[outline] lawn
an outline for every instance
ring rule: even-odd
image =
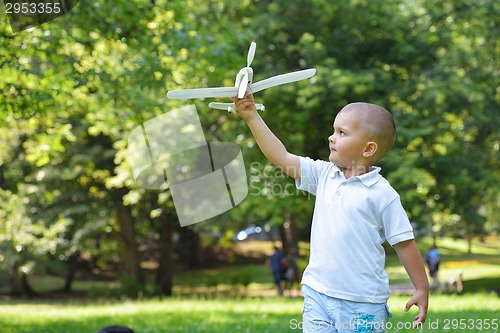
[[[489,238],[486,242],[473,241],[473,254],[467,253],[466,241],[448,238],[438,239],[438,247],[442,257],[439,273],[440,280],[444,282],[456,277],[460,271],[462,273],[465,283],[477,290],[476,285],[492,280],[498,280],[492,285],[488,284],[489,287],[500,288],[500,238]],[[391,284],[411,283],[404,269],[395,255],[391,255],[387,257],[386,270],[389,276]],[[422,239],[419,243],[419,248],[423,255],[430,246],[430,240],[426,239]],[[465,291],[471,291],[470,289]]]
[[[273,298],[213,299],[207,300],[197,299],[179,299],[102,302],[78,304],[71,302],[31,302],[7,301],[0,305],[0,325],[2,333],[93,333],[103,326],[120,324],[131,327],[138,333],[191,333],[195,332],[220,333],[246,332],[259,333],[300,332],[302,299],[298,298]],[[436,295],[432,297],[428,320],[419,332],[435,332],[494,333],[498,332],[498,314],[500,310],[500,302],[497,296],[485,294],[447,295]],[[404,296],[392,296],[389,303],[393,315],[388,332],[414,332],[409,327],[416,310],[404,313],[402,309],[408,298]]]
[[[175,276],[174,298],[128,300],[120,297],[120,287],[118,283],[78,281],[74,289],[88,292],[89,297],[81,299],[59,300],[15,300],[0,296],[0,333],[93,333],[103,326],[114,325],[124,325],[134,328],[136,333],[203,332],[268,332],[272,333],[289,332],[301,332],[302,297],[275,297],[269,274],[264,265],[231,266],[230,267],[184,272]],[[474,243],[474,254],[466,254],[463,241],[446,239],[439,243],[443,258],[441,277],[443,281],[455,276],[458,269],[463,270],[465,290],[463,294],[432,291],[428,319],[424,326],[416,331],[409,329],[417,309],[404,313],[403,309],[410,296],[406,295],[392,295],[388,303],[394,316],[388,326],[388,332],[401,332],[500,333],[499,325],[500,301],[498,294],[500,283],[500,247],[497,239],[487,243]],[[388,256],[387,268],[392,284],[407,283],[408,279],[396,256]],[[34,278],[33,285],[44,291],[63,282],[51,277]],[[244,289],[240,282],[251,277],[251,283]],[[424,243],[420,246],[422,251],[429,246]]]

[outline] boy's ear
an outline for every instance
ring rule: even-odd
[[[372,141],[368,142],[363,153],[363,157],[368,158],[372,157],[376,153],[378,149],[378,144],[375,142]]]

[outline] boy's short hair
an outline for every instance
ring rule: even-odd
[[[379,161],[392,147],[394,143],[396,129],[394,120],[390,112],[380,106],[374,104],[361,102],[347,104],[340,112],[356,112],[358,121],[357,125],[362,128],[369,141],[373,141],[377,143],[378,149],[373,158],[373,162]]]

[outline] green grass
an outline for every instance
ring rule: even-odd
[[[302,332],[297,328],[301,320],[302,298],[273,298],[274,292],[270,275],[263,263],[259,265],[233,266],[217,269],[190,271],[177,274],[174,281],[175,298],[131,301],[120,299],[120,283],[79,281],[75,285],[76,290],[89,292],[90,298],[64,301],[18,300],[0,299],[0,333],[93,333],[103,326],[114,325],[124,325],[134,328],[136,333],[193,332],[243,332],[260,333]],[[442,281],[455,276],[458,269],[463,270],[465,290],[463,294],[458,295],[435,292],[431,293],[428,319],[422,328],[415,331],[408,328],[417,310],[413,309],[408,313],[402,312],[410,296],[394,295],[388,301],[393,315],[388,332],[477,333],[500,333],[499,324],[500,302],[499,295],[489,290],[498,290],[500,278],[500,238],[485,243],[475,242],[473,246],[473,254],[466,254],[465,241],[444,239],[438,243],[444,258],[440,273]],[[392,283],[409,283],[408,278],[397,257],[388,255],[387,269]],[[43,276],[30,278],[37,291],[48,290],[62,286],[62,279]],[[241,280],[252,276],[251,282],[246,291],[242,293]],[[428,247],[428,240],[419,244],[423,253]],[[257,297],[240,297],[244,294]]]
[[[489,293],[485,293],[473,294],[449,295],[431,294],[427,320],[424,324],[420,332],[427,332],[440,333],[444,332],[457,333],[495,333],[499,332],[500,321],[498,313],[500,312],[500,300],[497,294]],[[409,298],[408,296],[392,296],[389,301],[393,317],[391,321],[392,329],[387,332],[416,332],[408,328],[413,317],[417,312],[416,308],[405,314],[402,310]],[[489,322],[489,329],[486,327]],[[495,321],[496,325],[492,326]]]
[[[131,327],[138,333],[183,332],[189,333],[196,332],[281,332],[286,331],[291,318],[297,318],[301,310],[301,302],[295,299],[251,299],[234,299],[198,300],[174,299],[101,304],[80,304],[48,303],[4,302],[0,307],[0,325],[2,333],[93,333],[103,326],[119,324]]]
[[[132,327],[138,333],[154,333],[233,332],[270,332],[301,332],[298,328],[301,318],[302,300],[298,298],[274,298],[221,299],[206,300],[182,299],[151,300],[114,302],[103,302],[79,304],[71,302],[37,302],[5,301],[0,304],[0,325],[2,333],[93,333],[103,326],[120,324]],[[494,319],[498,319],[500,304],[498,297],[490,294],[470,294],[466,295],[436,295],[432,297],[428,320],[420,332],[443,332],[492,333],[500,330],[479,330],[479,324],[492,323]],[[402,310],[409,297],[393,296],[388,303],[394,316],[390,324],[392,328],[387,332],[416,332],[408,328],[416,312],[416,308],[405,314]],[[467,329],[452,329],[454,324],[458,325],[460,318],[468,324]]]
[[[467,246],[466,241],[448,238],[443,238],[438,240],[438,246],[441,253],[441,264],[439,272],[440,281],[446,281],[457,276],[459,270],[461,270],[465,281],[471,281],[470,285],[477,285],[477,281],[483,279],[487,282],[488,281],[497,279],[496,285],[484,285],[484,290],[487,291],[491,288],[499,288],[500,272],[500,238],[497,237],[486,242],[473,241],[473,254],[467,254]],[[387,257],[386,270],[389,276],[391,284],[410,283],[409,279],[397,256],[393,255]],[[429,239],[423,239],[419,241],[419,247],[422,254],[425,254],[431,243]],[[472,290],[477,290],[477,287]]]

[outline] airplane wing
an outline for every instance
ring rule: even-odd
[[[175,90],[169,91],[167,94],[167,98],[172,99],[189,99],[198,98],[221,97],[230,97],[238,95],[238,87],[219,87],[217,88],[199,88],[195,89]]]
[[[212,108],[232,112],[234,107],[234,103],[227,103],[211,102],[210,104],[209,102],[209,107]],[[263,104],[257,103],[254,105],[256,106],[256,110],[264,111],[265,110],[265,106]]]
[[[234,105],[234,103],[226,103],[212,102],[207,105],[211,108],[222,110],[224,110],[228,111],[233,109]]]
[[[281,85],[305,79],[312,77],[316,73],[316,69],[313,68],[289,73],[275,76],[255,83],[253,83],[249,86],[249,90],[253,93],[272,87]]]
[[[228,97],[237,96],[239,91],[239,87],[219,87],[215,88],[203,88],[179,90],[172,90],[167,93],[167,98],[172,99],[189,99],[198,98],[221,97]],[[248,86],[248,90],[253,93],[272,87],[305,79],[312,77],[316,73],[316,69],[313,68],[275,76],[252,84]]]

